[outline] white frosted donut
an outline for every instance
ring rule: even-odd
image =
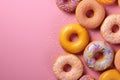
[[[82,75],[83,71],[83,66],[80,60],[77,56],[70,54],[62,54],[64,55],[60,55],[56,60],[53,66],[53,69],[54,73],[58,79],[63,80],[75,80],[80,79],[78,78]],[[66,64],[69,64],[71,66],[71,70],[67,72],[65,71],[63,70],[65,69],[63,69]]]
[[[117,25],[119,28],[120,29],[120,15],[116,14],[117,15],[111,15],[106,18],[103,23],[101,27],[101,33],[104,39],[110,43],[115,44],[119,44],[120,42],[120,30],[117,31],[118,32],[113,32],[112,29],[114,25]]]
[[[103,41],[94,41],[90,43],[85,49],[83,57],[84,57],[85,62],[87,65],[89,67],[97,71],[102,71],[106,69],[111,66],[111,65],[113,61],[114,56],[114,52],[108,43],[107,43]],[[95,54],[99,52],[101,52],[103,55],[103,57],[102,57],[97,60],[95,58]]]

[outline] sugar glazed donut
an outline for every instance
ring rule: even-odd
[[[67,51],[71,53],[77,53],[82,51],[87,45],[89,41],[89,36],[87,30],[85,28],[78,24],[70,24],[66,26],[61,30],[60,34],[60,38],[58,39],[60,39],[60,43],[63,48]],[[70,41],[70,38],[72,34],[77,34],[78,38],[77,40],[73,42],[74,41]]]
[[[81,0],[56,0],[56,3],[58,7],[62,10],[66,12],[70,12],[68,13],[74,12],[78,4]]]
[[[120,50],[118,51],[116,52],[118,53],[116,53],[114,62],[115,66],[120,73]]]
[[[113,69],[109,70],[104,72],[100,75],[99,80],[120,80],[120,74],[117,70]]]
[[[118,0],[118,4],[120,7],[120,0]]]
[[[59,80],[75,80],[79,79],[80,75],[81,76],[83,72],[83,66],[80,60],[77,56],[70,54],[62,54],[64,55],[60,55],[55,62],[53,66],[53,70],[56,76]],[[67,72],[63,70],[63,69],[66,64],[69,64],[71,66],[71,70]]]
[[[103,4],[108,5],[112,4],[117,0],[96,0],[99,2]]]
[[[120,29],[119,31],[120,27],[120,15],[116,15],[118,14],[114,15],[111,15],[106,18],[103,23],[101,27],[101,33],[104,39],[110,43],[115,44],[120,44]],[[118,28],[118,31],[114,32],[113,30],[114,26],[118,26],[119,30]]]
[[[83,76],[78,80],[95,80],[93,76],[89,75],[85,75]]]
[[[78,5],[76,9],[76,17],[78,21],[82,26],[93,29],[99,27],[100,23],[101,24],[105,17],[105,11],[104,7],[95,0],[84,0],[82,1],[78,4]],[[91,14],[92,12],[92,16],[89,16],[86,14],[90,13]]]
[[[83,55],[86,65],[87,63],[87,66],[97,71],[102,71],[106,69],[111,65],[113,61],[114,53],[111,47],[110,46],[110,45],[103,41],[94,41],[90,43],[86,48],[84,52],[84,57]],[[95,58],[95,54],[98,53],[100,53],[104,55],[100,58],[96,60]]]

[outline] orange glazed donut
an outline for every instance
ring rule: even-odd
[[[66,25],[61,31],[60,34],[60,38],[59,39],[60,43],[64,50],[66,50],[66,51],[71,53],[76,54],[84,50],[84,49],[87,45],[89,42],[89,36],[87,30],[85,28],[78,24],[70,24]],[[72,34],[77,34],[78,38],[76,41],[70,41],[70,38]]]
[[[104,72],[100,75],[99,80],[120,80],[120,75],[119,71],[118,71],[114,69],[110,69],[112,70],[108,70]]]
[[[103,4],[109,5],[114,3],[116,0],[96,0],[99,2]]]
[[[53,66],[53,70],[55,75],[56,75],[56,79],[57,78],[60,80],[78,80],[81,75],[82,75],[83,71],[83,66],[80,60],[77,56],[70,54],[63,54],[59,56],[56,60]],[[64,69],[65,65],[67,65],[71,66],[71,70],[69,71],[65,71]]]
[[[116,53],[115,57],[115,61],[114,62],[115,66],[119,72],[120,70],[120,50]]]
[[[77,7],[76,12],[76,17],[79,23],[83,26],[87,27],[88,28],[92,28],[90,29],[96,28],[101,24],[105,17],[105,10],[103,6],[95,0],[84,0],[80,2]],[[92,16],[88,16],[88,15],[91,11]]]

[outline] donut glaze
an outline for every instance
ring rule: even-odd
[[[113,69],[109,70],[104,72],[100,75],[99,80],[120,80],[120,74],[117,70]]]
[[[120,73],[120,50],[118,51],[117,52],[115,56],[115,61],[114,62],[115,66]]]
[[[59,80],[75,80],[80,79],[78,78],[82,75],[83,71],[83,66],[80,60],[77,56],[70,54],[62,54],[64,55],[60,55],[56,60],[53,66],[53,69],[54,73]],[[69,64],[71,66],[71,70],[69,72],[65,72],[63,69],[63,67],[67,64]]]
[[[99,2],[103,4],[108,5],[112,4],[117,0],[96,0]]]
[[[104,5],[99,4],[96,0],[84,0],[82,1],[78,4],[78,5],[76,9],[76,17],[78,21],[82,26],[92,29],[99,27],[100,23],[101,24],[105,17],[105,10],[103,6]],[[93,16],[89,17],[88,18],[87,14],[89,11],[93,11],[92,15],[93,13]]]
[[[101,27],[101,31],[100,29],[102,35],[104,39],[110,43],[115,44],[120,44],[120,30],[117,31],[118,32],[113,32],[112,29],[114,25],[118,25],[119,29],[120,29],[120,15],[116,14],[117,15],[111,15],[106,18],[103,23]]]
[[[78,4],[81,0],[56,0],[56,3],[59,8],[64,11],[69,13],[74,12]]]
[[[103,41],[94,41],[92,42],[86,47],[84,53],[84,57],[83,55],[86,65],[87,63],[87,66],[97,71],[102,71],[106,69],[111,65],[113,61],[114,53],[111,47],[110,46],[110,45]],[[101,52],[103,55],[103,57],[97,60],[95,58],[95,54],[99,52]]]
[[[71,53],[74,53],[75,54],[82,51],[87,45],[89,41],[89,36],[87,30],[85,28],[78,24],[70,24],[66,26],[61,30],[60,34],[60,38],[59,38],[61,46],[63,47],[63,49]],[[70,36],[73,34],[77,34],[78,38],[77,40],[73,42],[74,41],[70,41]]]
[[[95,80],[93,76],[89,75],[85,75],[83,76],[78,80]]]

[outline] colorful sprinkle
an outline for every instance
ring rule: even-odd
[[[56,3],[59,8],[64,11],[69,13],[74,12],[78,4],[81,0],[56,0]]]
[[[83,76],[78,80],[95,80],[93,76],[89,75],[85,75]]]
[[[88,67],[92,68],[97,71],[101,71],[106,69],[111,65],[113,61],[114,53],[112,49],[109,45],[110,44],[105,43],[107,42],[101,41],[95,41],[91,43],[86,47],[86,48],[84,52],[84,58],[86,63]],[[103,57],[100,61],[95,59],[94,57],[95,53],[98,53],[96,52],[101,52],[103,55]],[[91,55],[93,56],[90,56]]]

